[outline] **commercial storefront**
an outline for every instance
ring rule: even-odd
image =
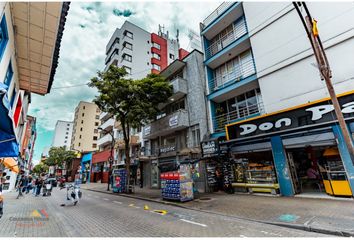
[[[93,156],[92,152],[87,153],[83,154],[81,162],[82,174],[82,183],[90,182],[90,177],[92,156]]]
[[[108,183],[109,173],[109,159],[111,155],[111,151],[109,150],[105,150],[107,151],[98,152],[93,154],[92,159],[92,166],[90,180],[91,182],[95,182]]]
[[[227,125],[227,140],[225,144],[228,148],[234,176],[233,185],[236,191],[280,193],[285,196],[292,196],[296,194],[328,195],[349,197],[354,195],[354,172],[353,161],[343,139],[342,133],[336,119],[333,107],[328,98],[315,102],[279,112],[258,117]],[[354,94],[343,94],[338,98],[345,118],[349,128],[353,133],[354,111]]]

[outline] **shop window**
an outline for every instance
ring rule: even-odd
[[[8,86],[9,88],[12,80],[13,74],[13,70],[11,60],[9,63],[5,77],[4,84]]]
[[[6,48],[7,43],[9,38],[8,37],[7,25],[6,20],[5,14],[4,14],[0,24],[0,60],[1,60]]]

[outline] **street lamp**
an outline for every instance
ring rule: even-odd
[[[108,132],[100,127],[97,129],[101,131],[105,134],[109,133],[111,136],[112,138],[111,147],[110,151],[111,150],[109,161],[109,169],[108,180],[107,191],[110,191],[110,182],[112,171],[113,155],[113,151],[115,143],[114,134],[113,127],[112,130]]]

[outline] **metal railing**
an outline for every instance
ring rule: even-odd
[[[262,113],[260,114],[264,113],[264,110],[263,103],[259,103],[257,104],[251,105],[241,108],[237,110],[233,111],[213,117],[213,123],[215,132],[216,131],[224,131],[225,129],[224,130],[225,125],[229,124],[245,117],[249,116],[253,114]]]
[[[251,60],[246,61],[241,64],[241,63],[237,66],[234,67],[234,70],[224,75],[215,77],[215,78],[210,81],[210,91],[212,92],[216,90],[224,87],[235,82],[241,81],[242,80],[256,73],[255,69],[253,59],[249,59]]]
[[[220,39],[214,42],[207,48],[205,52],[206,56],[207,59],[213,56],[220,51],[225,48],[233,42],[245,35],[247,32],[246,24],[244,18],[235,24],[233,28],[233,29]]]
[[[203,22],[204,28],[207,26],[220,15],[228,8],[233,4],[235,3],[233,2],[223,2],[222,4],[218,6],[218,8],[211,13]]]

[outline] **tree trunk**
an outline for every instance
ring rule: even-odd
[[[123,136],[125,145],[125,157],[126,155],[125,161],[126,175],[127,173],[126,182],[126,191],[128,194],[128,188],[130,181],[130,150],[130,143],[129,145],[130,139],[130,128],[129,124],[125,122],[125,119],[121,119],[122,128],[123,132]]]

